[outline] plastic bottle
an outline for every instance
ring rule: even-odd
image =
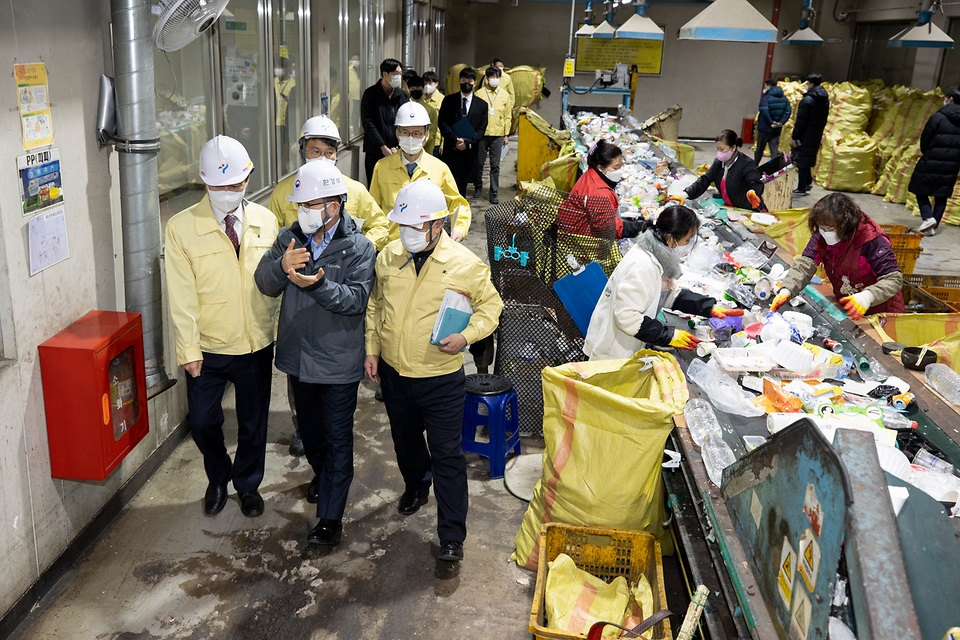
[[[886,428],[897,430],[907,430],[916,427],[916,423],[908,418],[904,415],[898,412],[885,410],[882,419],[883,423]]]
[[[710,479],[717,487],[720,487],[723,469],[735,462],[736,458],[732,450],[719,434],[711,432],[707,434],[702,446],[701,452],[704,464]]]
[[[948,462],[943,460],[924,449],[919,449],[916,454],[913,460],[913,464],[921,466],[938,473],[952,474],[954,470],[953,466]]]
[[[695,444],[701,447],[707,434],[712,432],[718,435],[722,433],[721,428],[714,413],[712,408],[708,402],[699,398],[693,398],[688,401],[685,406],[684,411],[687,427]]]
[[[960,375],[944,364],[936,363],[927,366],[924,375],[927,384],[947,399],[952,404],[960,404]]]

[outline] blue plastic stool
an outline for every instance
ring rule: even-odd
[[[471,374],[466,377],[465,389],[466,393],[462,435],[462,449],[466,452],[474,453],[488,458],[490,465],[489,475],[492,480],[504,477],[506,456],[511,451],[520,456],[521,451],[519,434],[517,394],[511,382],[505,377],[487,374]],[[488,426],[489,442],[476,442],[477,429],[482,426]],[[486,416],[480,412],[480,406],[486,407]]]

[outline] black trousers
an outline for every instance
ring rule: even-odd
[[[366,180],[368,189],[371,185],[375,166],[378,161],[384,157],[381,151],[377,149],[378,150],[364,151],[364,163],[366,175]]]
[[[813,181],[810,167],[798,167],[798,189],[806,191],[810,190]]]
[[[356,410],[359,381],[345,384],[321,384],[305,383],[295,376],[289,376],[297,409],[300,435],[303,443],[306,457],[319,480],[318,487],[317,517],[337,521],[342,520],[354,472],[353,461],[354,441],[353,437],[354,415]]]
[[[204,353],[200,376],[194,378],[187,375],[188,422],[194,440],[203,456],[206,474],[210,483],[221,485],[232,479],[235,490],[245,492],[256,491],[264,476],[268,416],[271,393],[273,349],[272,345],[253,353],[235,356],[209,353]],[[222,426],[224,421],[222,400],[227,382],[232,382],[235,388],[238,429],[237,448],[233,461],[227,452]]]
[[[770,160],[775,160],[779,155],[779,145],[780,129],[769,132],[762,132],[758,130],[757,135],[755,157],[755,163],[760,166],[763,156],[764,148],[769,145],[770,153]]]
[[[476,179],[474,183],[478,189],[482,187],[482,173],[484,165],[488,156],[490,161],[490,187],[489,192],[491,197],[498,196],[499,184],[500,163],[503,144],[503,136],[484,136],[480,142],[479,159],[477,165]]]
[[[461,448],[465,393],[465,376],[462,368],[454,373],[426,378],[412,378],[400,376],[396,370],[382,360],[378,363],[385,406],[389,418],[399,468],[404,480],[406,490],[427,491],[433,482],[438,510],[438,534],[441,541],[463,542],[466,535],[466,518],[468,507],[468,494],[465,458]]]
[[[947,204],[948,197],[934,197],[934,202],[931,208],[930,196],[917,196],[917,200],[920,213],[923,220],[930,218],[934,218],[939,226]]]

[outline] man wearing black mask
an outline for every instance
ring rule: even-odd
[[[439,130],[443,138],[443,154],[441,158],[450,168],[462,196],[466,197],[467,183],[475,174],[479,157],[479,147],[488,123],[488,106],[486,102],[472,93],[477,81],[477,72],[468,66],[459,73],[460,92],[446,96],[441,105],[438,121]]]
[[[427,112],[430,119],[430,128],[427,136],[424,141],[423,150],[432,155],[436,145],[438,128],[438,111],[425,99],[424,94],[425,80],[420,76],[415,74],[408,79],[407,84],[411,101],[415,102],[423,106]]]

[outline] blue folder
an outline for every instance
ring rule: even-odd
[[[472,314],[452,308],[448,308],[444,310],[436,336],[431,340],[431,344],[439,345],[440,341],[453,334],[462,332],[469,324]]]

